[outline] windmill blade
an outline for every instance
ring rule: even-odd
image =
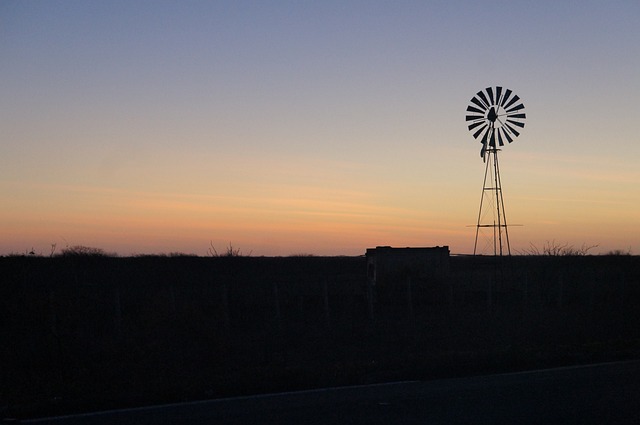
[[[506,121],[506,122],[517,126],[521,128],[524,128],[524,123],[512,120],[508,118]]]
[[[488,126],[487,124],[483,122],[483,126],[473,134],[473,137],[477,139],[478,137]]]
[[[484,116],[482,115],[467,115],[466,117],[466,121],[484,120]]]
[[[496,147],[495,129],[496,128],[491,128],[490,132],[491,134],[489,141],[489,145],[494,148]]]
[[[482,140],[480,141],[484,144],[482,145],[487,145],[489,142],[489,134],[491,133],[490,129],[488,129],[483,136]]]
[[[498,129],[497,134],[497,138],[499,146],[504,146],[504,143],[501,134],[501,129]]]
[[[479,100],[475,97],[471,99],[471,102],[475,104],[480,107],[480,108],[483,112],[487,110],[489,108],[485,105]]]
[[[514,107],[507,110],[505,111],[508,113],[520,110],[520,109],[524,109],[524,106],[521,102],[520,104]]]
[[[494,105],[493,89],[490,87],[489,87],[485,89],[489,95],[490,103],[490,105]]]
[[[527,116],[523,113],[518,113],[520,114],[508,114],[507,117],[508,118],[525,119],[526,117]]]
[[[516,136],[516,137],[519,136],[520,133],[513,127],[508,123],[505,123],[505,127],[509,129],[508,130]]]
[[[502,91],[502,87],[498,86],[496,86],[496,104],[499,104],[500,102],[501,95]]]
[[[505,137],[509,143],[512,143],[514,139],[510,136],[508,132],[503,128],[502,127],[502,131],[504,132]]]
[[[488,109],[490,105],[486,96],[483,91],[479,91],[477,94],[477,96],[479,96],[484,103],[487,109]]]
[[[469,105],[467,108],[468,113],[469,112],[473,112],[478,113],[484,115],[484,113],[485,111],[474,107]]]
[[[510,96],[511,96],[512,92],[510,89],[506,89],[505,95],[500,105],[501,106],[504,108],[504,104],[506,103]]]
[[[468,130],[470,131],[479,126],[485,123],[483,121],[479,121],[474,123],[473,123],[468,126]]]
[[[520,99],[519,96],[515,95],[514,95],[512,99],[505,105],[503,106],[506,111],[512,104],[516,102]]]

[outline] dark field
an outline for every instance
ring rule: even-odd
[[[368,290],[365,257],[222,257],[218,258],[166,257],[115,258],[113,257],[0,257],[0,365],[0,406],[3,417],[28,417],[241,395],[400,380],[424,380],[640,357],[640,258],[635,256],[511,257],[499,262],[492,258],[452,257],[449,274],[439,279],[399,276],[393,284],[376,288],[373,298]]]

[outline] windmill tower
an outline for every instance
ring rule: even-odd
[[[498,153],[506,140],[510,144],[520,134],[517,128],[523,128],[525,119],[524,106],[519,97],[509,89],[504,90],[502,86],[487,88],[478,92],[470,101],[467,111],[466,120],[474,138],[480,141],[482,145],[480,155],[485,165],[484,179],[476,230],[474,249],[475,256],[478,248],[478,239],[481,229],[487,229],[491,232],[489,245],[495,256],[506,254],[511,255],[507,223],[502,192],[498,158]]]

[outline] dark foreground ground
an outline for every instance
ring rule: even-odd
[[[138,425],[209,424],[237,425],[258,423],[266,425],[339,424],[365,425],[414,424],[444,425],[461,424],[519,425],[534,424],[598,424],[637,425],[640,421],[640,360],[550,369],[527,372],[419,382],[405,382],[315,390],[186,403],[93,413],[28,421],[34,425],[73,425],[134,424]]]
[[[394,283],[371,291],[367,284],[366,261],[363,257],[213,258],[167,257],[121,258],[91,257],[0,257],[0,364],[0,406],[2,417],[28,418],[167,403],[350,385],[363,385],[401,380],[431,380],[615,360],[640,358],[640,257],[579,257],[514,257],[497,264],[490,258],[452,257],[448,274],[441,278],[398,276]]]

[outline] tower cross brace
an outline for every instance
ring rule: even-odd
[[[487,228],[492,229],[493,255],[498,256],[511,255],[507,223],[502,192],[498,158],[498,149],[494,146],[490,146],[484,151],[485,167],[484,180],[476,229],[476,233],[474,247],[474,255],[477,255],[479,234],[481,228]]]

